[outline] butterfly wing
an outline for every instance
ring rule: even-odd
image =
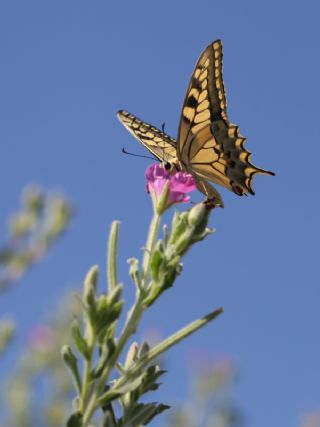
[[[153,126],[143,121],[126,111],[121,110],[117,114],[118,118],[133,136],[140,142],[160,161],[165,161],[175,165],[177,161],[176,148],[176,140]]]
[[[220,40],[216,40],[207,47],[198,60],[189,85],[183,105],[178,136],[177,155],[184,168],[197,176],[199,183],[198,187],[208,198],[217,197],[208,189],[206,179],[225,187],[239,195],[250,193],[254,194],[252,187],[252,181],[255,174],[259,173],[273,175],[273,173],[256,167],[250,163],[250,153],[244,147],[245,138],[239,132],[239,128],[228,121],[226,99],[222,74],[222,45]],[[223,205],[220,196],[217,200],[217,204]],[[199,188],[201,183],[203,189]]]
[[[160,161],[165,161],[169,163],[178,170],[182,168],[178,161],[176,149],[177,143],[175,139],[151,125],[141,120],[132,114],[126,111],[121,110],[116,114],[121,122],[134,137],[140,142]],[[221,200],[221,207],[223,205],[221,198],[218,192],[207,182],[194,175],[199,190],[201,191],[209,197]]]

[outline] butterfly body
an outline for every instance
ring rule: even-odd
[[[226,99],[222,74],[222,45],[220,40],[216,40],[204,50],[197,63],[189,84],[182,109],[177,140],[126,111],[119,111],[118,116],[120,120],[129,131],[154,155],[160,160],[171,164],[173,170],[179,170],[191,173],[195,178],[198,189],[217,205],[223,207],[223,202],[219,193],[208,181],[216,183],[228,189],[241,196],[248,193],[254,194],[251,186],[254,175],[259,173],[271,175],[275,173],[255,167],[250,162],[251,153],[246,150],[244,146],[245,138],[239,132],[239,127],[229,122],[226,109]]]

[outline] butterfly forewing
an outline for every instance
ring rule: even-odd
[[[250,163],[250,154],[244,147],[245,138],[239,134],[238,127],[228,121],[226,99],[222,74],[222,46],[219,39],[208,46],[201,55],[197,63],[190,82],[183,105],[179,128],[177,150],[179,159],[186,169],[203,179],[207,179],[223,186],[240,195],[247,193],[254,194],[251,186],[253,177],[257,173],[274,174],[257,168]]]
[[[178,150],[180,153],[185,150],[185,146],[188,142],[188,138],[192,135],[196,134],[199,130],[208,125],[215,120],[223,120],[228,121],[226,110],[226,100],[222,75],[222,46],[219,39],[208,46],[201,55],[197,63],[189,84],[183,105],[179,128],[178,141],[179,141]]]
[[[176,140],[153,126],[143,121],[126,111],[121,110],[117,114],[118,118],[134,137],[140,141],[158,160],[168,162],[174,164],[177,162],[176,147]]]

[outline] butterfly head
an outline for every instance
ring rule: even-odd
[[[173,168],[173,166],[170,162],[166,161],[162,161],[162,166],[166,171],[171,172]]]

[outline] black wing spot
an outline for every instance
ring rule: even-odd
[[[202,91],[202,87],[201,82],[197,79],[193,78],[192,81],[192,87],[193,87],[199,91],[199,92]]]
[[[186,102],[186,106],[193,108],[196,108],[198,104],[198,102],[196,98],[192,95],[190,96],[189,96]]]

